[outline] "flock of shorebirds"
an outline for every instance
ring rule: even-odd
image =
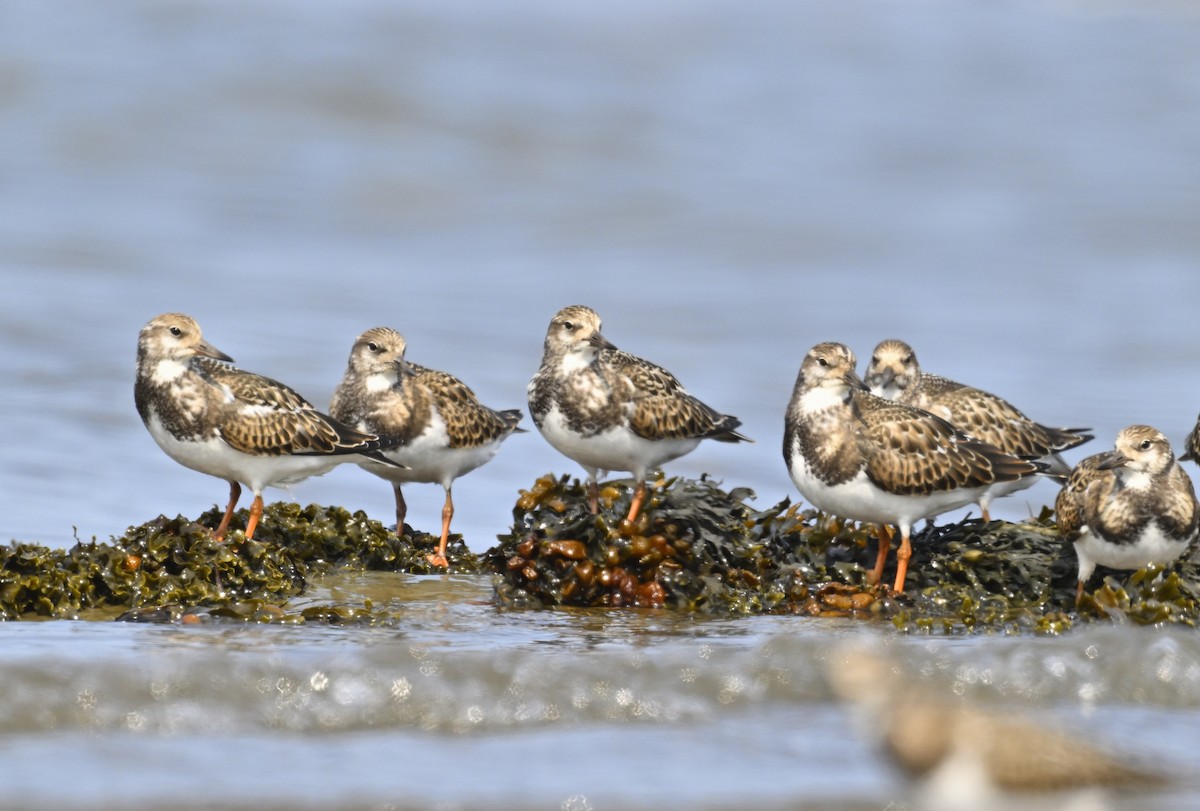
[[[1064,483],[1055,504],[1061,533],[1075,546],[1079,564],[1077,600],[1097,563],[1122,570],[1169,563],[1180,557],[1200,532],[1200,514],[1192,484],[1162,432],[1137,424],[1120,431],[1113,450],[1087,457],[1072,469],[1059,454],[1094,438],[1083,429],[1041,426],[998,396],[921,371],[912,348],[899,340],[879,343],[863,377],[858,377],[854,352],[840,343],[819,343],[804,356],[786,414],[783,453],[792,480],[806,501],[826,513],[878,526],[879,552],[868,580],[880,583],[896,527],[900,537],[893,591],[903,592],[914,522],[976,503],[987,520],[990,501],[1029,486],[1041,475]],[[398,535],[403,533],[406,504],[400,487],[407,482],[441,483],[445,491],[440,543],[430,562],[445,567],[454,480],[490,460],[519,425],[521,411],[488,409],[457,377],[406,361],[404,337],[386,326],[367,330],[353,343],[347,369],[325,414],[284,384],[234,367],[231,358],[208,343],[190,316],[173,313],[152,318],[139,332],[135,397],[138,412],[159,446],[179,464],[228,481],[231,497],[215,536],[224,538],[244,484],[255,494],[244,535],[252,537],[262,513],[264,487],[292,484],[350,460],[394,485]],[[532,420],[549,444],[585,468],[591,509],[598,510],[598,478],[610,471],[628,471],[636,482],[627,521],[635,521],[645,500],[647,475],[708,439],[734,443],[750,440],[736,431],[741,422],[696,400],[667,370],[613,346],[601,333],[601,318],[589,307],[567,306],[549,323],[541,365],[527,387]],[[1184,459],[1200,460],[1200,423],[1188,438]]]

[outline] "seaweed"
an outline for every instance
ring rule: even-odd
[[[310,579],[338,570],[375,570],[428,574],[438,571],[425,559],[439,539],[407,529],[402,539],[361,512],[350,513],[342,508],[278,503],[267,506],[255,538],[247,540],[243,534],[248,511],[238,511],[225,542],[214,541],[212,533],[222,514],[216,507],[196,519],[157,517],[107,542],[80,542],[65,550],[18,542],[0,548],[0,619],[34,616],[65,619],[96,608],[126,608],[120,619],[140,621],[185,621],[199,615],[196,608],[211,608],[203,616],[279,621],[287,617],[270,608],[302,593]],[[479,572],[479,559],[464,545],[461,536],[452,536],[447,552],[451,572]],[[326,621],[348,621],[353,616],[335,611],[320,618]]]
[[[633,525],[623,520],[633,489],[627,479],[606,483],[600,492],[600,513],[590,514],[584,486],[577,480],[546,475],[522,492],[513,511],[513,528],[483,559],[493,572],[497,601],[506,606],[658,607],[730,616],[775,613],[886,618],[900,631],[912,633],[1061,633],[1077,622],[1111,618],[1146,624],[1166,622],[1196,624],[1200,571],[1191,562],[1180,562],[1168,572],[1111,573],[1078,611],[1074,603],[1076,563],[1073,550],[1060,538],[1049,511],[1020,524],[967,518],[957,523],[926,527],[916,534],[904,595],[867,584],[867,571],[878,549],[869,527],[843,521],[785,500],[765,509],[752,508],[753,493],[745,488],[723,489],[710,479],[661,479],[653,483],[645,509]]]
[[[826,515],[785,499],[760,509],[748,488],[726,489],[708,476],[651,481],[646,502],[636,522],[625,521],[633,491],[631,480],[613,480],[600,487],[598,514],[590,511],[585,486],[577,479],[546,474],[518,494],[509,530],[492,549],[477,556],[454,534],[448,548],[449,572],[491,576],[498,605],[511,608],[569,607],[655,609],[731,617],[774,614],[874,619],[905,633],[1061,633],[1080,623],[1096,621],[1196,625],[1200,617],[1200,565],[1188,560],[1131,573],[1099,569],[1080,606],[1075,606],[1076,555],[1060,536],[1050,510],[1021,523],[972,519],[924,528],[915,534],[905,593],[869,584],[867,573],[877,554],[873,528]],[[246,510],[238,512],[225,542],[212,540],[222,511],[215,507],[195,519],[159,516],[106,542],[79,542],[66,551],[17,541],[0,548],[0,619],[87,617],[171,623],[240,622],[295,624],[379,625],[398,619],[365,601],[362,606],[292,603],[319,578],[339,572],[445,573],[426,560],[439,539],[405,526],[401,536],[363,514],[334,507],[277,503],[268,506],[253,540],[244,538]]]

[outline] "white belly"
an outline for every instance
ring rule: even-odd
[[[1032,486],[1038,481],[1040,477],[1035,475],[1028,475],[1012,481],[999,482],[990,486],[987,490],[986,494],[989,499],[995,499],[1005,497],[1014,493],[1027,489]]]
[[[693,450],[701,442],[698,438],[648,440],[638,436],[622,425],[595,435],[584,437],[568,429],[566,423],[558,409],[554,407],[546,414],[539,429],[547,441],[556,449],[581,465],[594,477],[601,471],[627,471],[637,478],[644,478],[648,472],[673,459],[680,457]]]
[[[1180,541],[1167,536],[1151,521],[1135,542],[1124,544],[1115,544],[1105,540],[1087,528],[1074,543],[1080,564],[1080,579],[1086,580],[1097,564],[1116,569],[1136,570],[1151,564],[1167,564],[1177,559],[1186,551],[1191,539]]]
[[[394,483],[419,482],[424,483],[439,483],[448,489],[455,479],[481,466],[493,458],[499,449],[500,441],[470,448],[450,448],[444,439],[431,437],[427,432],[406,446],[385,451],[386,457],[409,468],[401,469],[367,458],[359,457],[356,461],[366,470],[384,479]]]
[[[899,495],[886,492],[870,481],[864,471],[860,471],[855,477],[841,484],[830,486],[813,474],[804,458],[797,450],[793,455],[789,467],[792,480],[803,497],[821,511],[852,520],[899,526],[905,532],[918,520],[972,504],[983,494],[985,488],[966,488],[923,495]]]
[[[180,441],[164,428],[155,415],[146,423],[150,433],[162,450],[173,459],[188,468],[229,481],[236,481],[248,486],[254,493],[260,493],[266,486],[286,486],[327,472],[339,463],[358,459],[356,455],[318,456],[254,456],[234,449],[217,436],[195,441]]]

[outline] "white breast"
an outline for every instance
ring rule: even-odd
[[[548,442],[563,454],[576,461],[593,475],[600,471],[628,471],[638,478],[644,478],[647,472],[694,449],[700,442],[700,438],[648,440],[638,436],[622,424],[594,435],[584,436],[571,430],[556,405],[543,418],[540,430]]]
[[[789,463],[789,473],[802,496],[819,510],[848,519],[873,523],[889,524],[910,528],[918,520],[972,504],[985,488],[968,488],[937,492],[926,495],[904,495],[889,493],[870,481],[864,469],[860,470],[850,481],[830,486],[814,474],[795,445]]]

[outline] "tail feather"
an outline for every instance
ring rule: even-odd
[[[1094,439],[1094,435],[1089,432],[1091,428],[1053,428],[1042,426],[1046,432],[1052,444],[1053,451],[1061,451],[1071,449]]]
[[[741,442],[755,442],[752,439],[734,430],[741,426],[741,420],[730,415],[722,415],[706,437],[722,442],[734,443]]]
[[[518,427],[518,423],[523,419],[524,415],[522,411],[518,409],[508,409],[496,412],[501,418],[512,433],[524,433],[525,429]]]

